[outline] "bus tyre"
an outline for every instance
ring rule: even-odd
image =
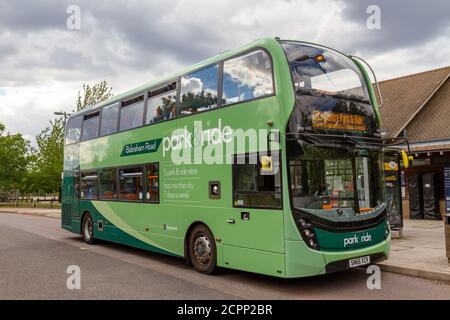
[[[93,220],[90,214],[91,213],[87,213],[83,216],[81,232],[83,240],[88,244],[94,244],[95,241],[94,236],[94,225]]]
[[[190,234],[189,241],[189,254],[190,260],[194,268],[201,273],[208,274],[213,274],[216,270],[216,246],[214,238],[210,230],[204,225],[197,225]]]

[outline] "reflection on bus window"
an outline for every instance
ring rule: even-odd
[[[83,199],[97,199],[97,171],[95,170],[84,170],[86,171],[81,171],[80,188],[80,198]]]
[[[102,112],[101,131],[101,136],[112,134],[116,132],[117,132],[118,117],[119,111],[119,103],[112,105],[103,108]]]
[[[142,171],[142,167],[134,167],[132,168],[127,168],[119,169],[119,200],[126,201],[142,201],[143,197]]]
[[[175,83],[162,89],[151,92],[147,104],[146,124],[154,123],[170,119],[175,118],[176,114],[176,88]]]
[[[283,43],[282,46],[288,58],[295,88],[299,94],[312,96],[325,95],[349,99],[358,100],[362,102],[369,103],[369,97],[367,87],[363,76],[358,68],[353,61],[346,56],[334,51],[317,46],[294,43]]]
[[[146,186],[147,190],[145,198],[147,202],[159,202],[159,164],[157,163],[153,163],[151,164],[147,164],[146,167],[146,175],[147,173]]]
[[[89,115],[85,115],[84,118],[83,126],[82,139],[83,141],[91,139],[96,138],[98,137],[99,125],[100,119],[99,112]]]
[[[273,94],[272,68],[270,59],[266,52],[260,50],[224,62],[223,83],[223,91],[222,98],[223,104],[229,104],[252,99],[267,95]]]
[[[181,115],[187,115],[215,108],[217,107],[217,95],[218,73],[218,66],[214,65],[181,78],[181,91],[180,95],[181,103],[181,109],[180,111]]]
[[[122,131],[142,126],[143,122],[144,110],[144,105],[143,96],[124,102],[122,108],[120,116],[120,131]]]
[[[67,126],[66,131],[65,143],[68,144],[79,142],[81,137],[81,131],[83,115],[82,117],[81,115],[76,117],[69,119]]]
[[[116,186],[117,182],[116,175],[116,169],[110,168],[108,169],[100,169],[100,176],[99,195],[101,200],[116,200],[117,198],[117,190]]]

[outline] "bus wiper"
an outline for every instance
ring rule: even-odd
[[[381,145],[381,143],[379,146],[375,145],[371,145],[363,142],[361,142],[347,135],[344,135],[341,137],[347,141],[351,142],[355,145],[357,145],[361,147],[362,148],[374,150],[378,150]]]
[[[341,148],[348,149],[351,147],[350,146],[337,143],[334,141],[325,141],[314,136],[303,133],[300,133],[300,136],[304,142],[308,143],[314,146],[326,147],[337,148]]]
[[[312,96],[325,96],[326,94],[316,89],[310,88],[298,88],[296,91],[297,94]]]
[[[308,142],[308,143],[316,145],[317,144],[321,144],[323,143],[320,139],[310,135],[306,134],[300,133],[300,135],[303,141]]]
[[[370,104],[369,100],[363,97],[355,95],[350,95],[338,93],[332,94],[334,93],[329,93],[319,90],[311,88],[306,89],[304,88],[298,88],[296,91],[297,94],[312,96],[318,96],[323,97],[327,96],[332,97],[336,99],[344,100],[361,103]]]
[[[351,95],[349,95],[337,93],[336,94],[332,94],[331,96],[337,99],[345,100],[350,101],[363,103],[367,104],[370,104],[370,101],[360,96],[349,94]]]

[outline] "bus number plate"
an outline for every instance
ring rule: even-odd
[[[349,267],[352,268],[360,266],[369,264],[370,262],[370,256],[363,256],[365,257],[360,257],[352,259],[349,260]]]

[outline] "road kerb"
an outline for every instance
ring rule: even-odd
[[[385,271],[404,275],[416,277],[431,280],[442,281],[450,283],[450,273],[423,269],[409,267],[383,263],[378,264],[382,270]]]
[[[0,207],[0,213],[22,214],[38,216],[42,216],[55,219],[61,219],[61,217],[60,213],[55,213],[37,212],[19,208],[17,209],[13,209],[9,208],[1,209]]]

